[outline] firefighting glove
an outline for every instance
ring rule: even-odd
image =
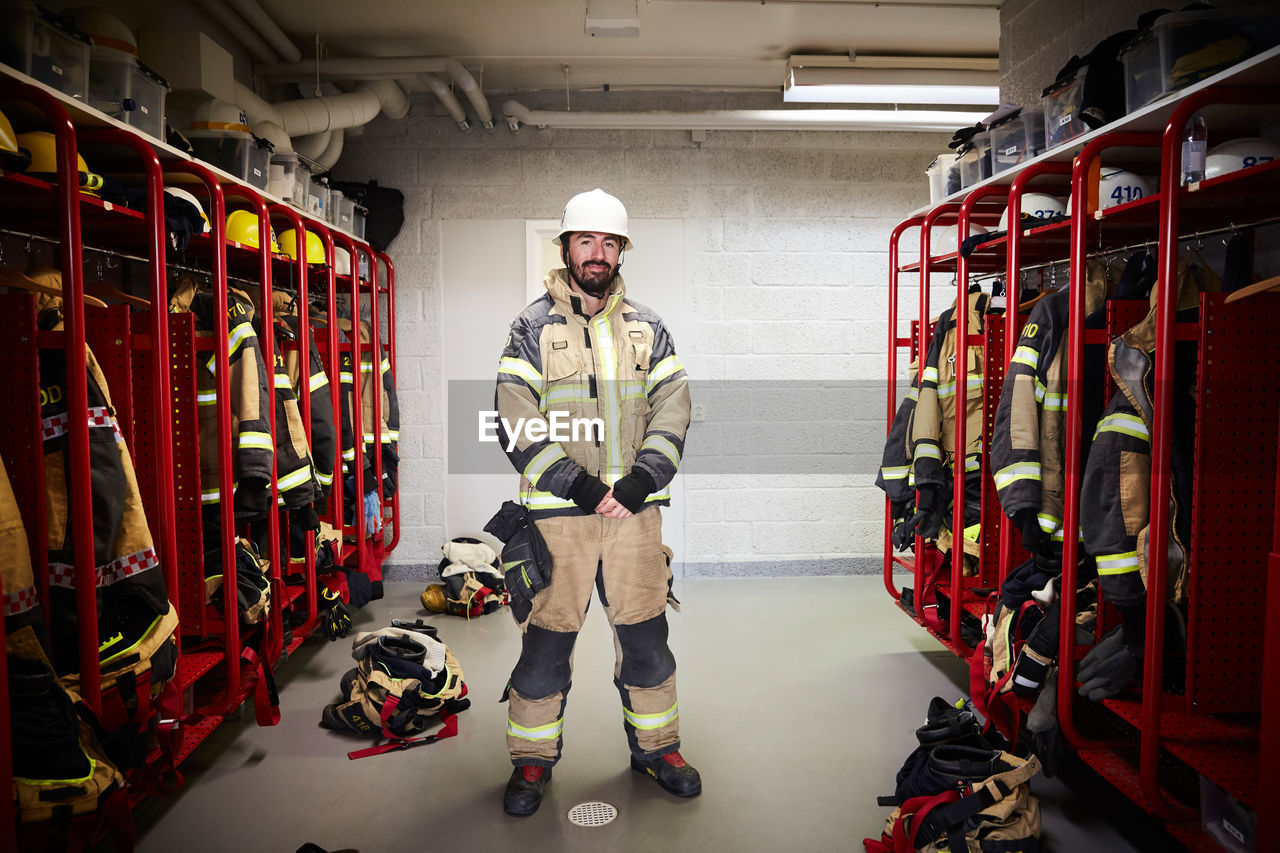
[[[575,480],[567,495],[584,513],[594,514],[598,505],[608,493],[609,489],[603,482],[589,474],[584,470]]]
[[[352,627],[352,621],[350,609],[341,600],[339,593],[323,587],[320,592],[319,607],[322,612],[321,623],[325,635],[330,641],[347,636]]]
[[[381,503],[377,491],[371,491],[364,496],[364,513],[366,534],[371,535],[381,532],[382,522]]]
[[[657,490],[654,480],[647,472],[637,466],[633,466],[630,473],[615,482],[613,486],[613,496],[615,500],[633,514],[641,512],[645,507],[645,502],[648,496]]]
[[[1127,645],[1124,641],[1122,628],[1115,628],[1082,659],[1077,675],[1081,683],[1078,692],[1093,701],[1097,701],[1118,695],[1140,674],[1143,654],[1142,645]]]
[[[1039,552],[1050,540],[1040,525],[1038,515],[1035,509],[1027,508],[1014,512],[1013,519],[1020,530],[1023,547],[1032,554]]]
[[[1057,718],[1057,687],[1056,670],[1050,670],[1034,706],[1028,715],[1026,723],[1032,742],[1032,752],[1039,758],[1046,777],[1053,777],[1059,767],[1064,751],[1064,744]]]
[[[947,502],[940,496],[941,487],[936,485],[927,485],[920,488],[915,513],[910,521],[913,536],[917,535],[926,540],[936,539],[940,531],[944,518]]]
[[[524,507],[512,501],[506,501],[495,516],[485,525],[484,532],[488,533],[504,543],[501,558],[505,582],[513,607],[519,602],[531,600],[536,593],[548,585],[552,569],[552,558],[544,539]]]
[[[911,550],[913,546],[915,525],[913,514],[895,523],[892,533],[892,542],[895,550],[902,552]]]

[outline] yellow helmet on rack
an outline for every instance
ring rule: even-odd
[[[327,262],[324,244],[319,235],[310,230],[306,230],[305,245],[306,260],[308,264],[322,264]],[[296,229],[289,229],[282,232],[280,236],[280,249],[294,260],[298,260]]]
[[[35,131],[16,135],[17,147],[26,151],[30,158],[29,164],[25,170],[27,174],[56,183],[57,170],[56,139],[53,133],[45,131]],[[82,156],[77,153],[80,192],[97,197],[97,192],[103,185],[103,178],[89,171],[86,162]]]
[[[0,112],[0,168],[12,169],[18,171],[23,171],[29,166],[30,158],[30,152],[19,147],[16,135],[10,122],[3,112]]]
[[[249,246],[255,249],[259,248],[259,220],[257,215],[247,210],[233,210],[226,218],[226,239]],[[269,227],[271,251],[274,255],[280,252],[280,248],[274,229]]]

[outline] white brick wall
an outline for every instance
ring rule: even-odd
[[[683,360],[694,379],[863,381],[851,394],[846,383],[816,405],[801,404],[794,423],[780,423],[789,402],[771,398],[760,403],[760,422],[734,430],[732,412],[713,413],[711,422],[694,425],[689,445],[712,449],[686,466],[684,477],[685,574],[833,573],[878,568],[883,503],[873,483],[882,435],[888,233],[902,216],[928,199],[923,169],[944,146],[950,134],[818,132],[710,132],[700,146],[681,131],[575,131],[531,128],[462,134],[427,101],[415,100],[410,118],[396,123],[380,119],[348,143],[336,175],[343,180],[375,179],[404,191],[406,223],[389,252],[397,267],[399,367],[402,391],[401,544],[388,568],[429,562],[445,536],[444,381],[439,343],[443,326],[441,220],[555,219],[568,196],[599,184],[620,195],[635,218],[676,218],[685,221],[685,285],[687,322],[677,340]],[[817,455],[788,457],[786,471],[764,475],[716,473],[716,452],[759,449],[751,441],[780,443],[792,451],[839,449],[843,454],[836,472]],[[913,297],[903,303],[904,315],[915,310]]]

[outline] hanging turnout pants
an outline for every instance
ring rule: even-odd
[[[554,559],[550,584],[534,598],[531,613],[523,625],[523,651],[510,679],[507,742],[513,765],[553,766],[561,756],[564,707],[571,684],[572,650],[595,587],[614,633],[616,656],[614,680],[621,696],[624,729],[633,755],[646,760],[676,751],[680,748],[674,658],[669,648],[666,614],[669,569],[662,550],[660,508],[653,506],[623,520],[598,515],[558,516],[535,521]]]

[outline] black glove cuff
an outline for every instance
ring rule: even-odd
[[[608,493],[608,487],[600,480],[583,471],[574,482],[568,493],[567,497],[571,500],[585,513],[594,514],[598,505]]]
[[[634,466],[629,474],[615,482],[613,488],[613,497],[628,510],[634,514],[643,510],[648,496],[657,490],[653,479],[645,470]]]
[[[936,499],[936,488],[931,485],[925,485],[918,488],[917,509],[926,512],[933,509]]]
[[[1122,619],[1122,639],[1126,646],[1141,648],[1145,646],[1146,605],[1144,603],[1134,606],[1118,606]]]

